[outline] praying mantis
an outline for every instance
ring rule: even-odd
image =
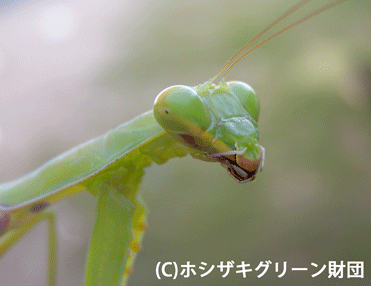
[[[113,210],[118,210],[116,214],[122,212],[122,216],[117,219],[113,213],[115,227],[118,221],[122,222],[123,229],[115,229],[120,235],[114,238],[115,252],[123,247],[118,263],[113,258],[109,260],[113,263],[108,265],[91,260],[87,263],[88,275],[85,281],[87,285],[102,285],[103,281],[115,280],[105,285],[119,285],[123,283],[122,278],[123,271],[130,272],[129,267],[120,265],[127,259],[130,267],[134,257],[128,254],[129,243],[134,254],[138,248],[142,232],[145,228],[144,210],[142,205],[136,201],[136,190],[140,181],[141,169],[152,161],[163,164],[168,158],[161,158],[161,152],[169,153],[169,157],[180,157],[190,153],[196,158],[201,160],[219,162],[227,168],[230,175],[240,182],[252,181],[264,162],[264,150],[258,142],[257,129],[257,122],[259,111],[257,99],[251,88],[245,84],[238,82],[223,83],[215,86],[210,81],[195,88],[180,86],[169,88],[160,93],[156,100],[155,115],[161,126],[156,123],[151,113],[147,113],[133,120],[126,125],[105,135],[107,139],[119,132],[124,133],[144,129],[145,137],[140,136],[135,142],[134,133],[119,146],[114,142],[105,141],[99,148],[112,144],[114,149],[110,156],[93,153],[86,155],[79,151],[99,140],[88,143],[70,151],[74,161],[64,161],[69,155],[58,158],[49,164],[60,163],[77,166],[70,174],[60,174],[60,178],[70,180],[71,187],[64,192],[56,191],[42,193],[42,188],[38,186],[24,194],[23,190],[34,182],[32,177],[44,179],[55,178],[55,171],[51,174],[36,173],[21,181],[22,186],[17,193],[15,186],[3,185],[3,191],[0,197],[2,205],[1,227],[5,237],[12,230],[19,231],[19,236],[27,230],[26,224],[33,224],[42,219],[48,219],[52,221],[51,215],[44,211],[48,205],[63,197],[88,189],[96,196],[101,197],[98,206],[98,218],[105,218],[100,214]],[[171,108],[173,104],[167,95],[173,95],[175,99],[181,98],[181,94],[188,94],[192,99],[185,116],[195,109],[195,114],[186,121],[192,123],[192,119],[205,114],[204,107],[199,101],[199,96],[206,97],[213,91],[232,93],[234,97],[243,102],[244,95],[238,93],[241,89],[243,94],[248,94],[248,102],[242,105],[248,112],[249,119],[243,126],[249,126],[249,136],[239,136],[250,140],[249,144],[238,146],[237,141],[229,144],[219,142],[213,143],[217,132],[208,134],[209,138],[198,137],[199,133],[203,135],[210,125],[211,118],[201,117],[202,124],[198,131],[193,121],[189,130],[198,132],[189,134],[178,133],[183,127],[179,126],[179,119],[165,119],[167,115],[175,113]],[[74,177],[82,168],[83,155],[89,158],[100,156],[105,157],[106,161],[102,162],[102,166],[92,167],[94,162],[87,161],[87,168],[79,178]],[[93,236],[92,245],[97,245],[94,240],[101,233],[107,220],[97,222],[96,230],[97,236]],[[136,152],[146,154],[150,157],[144,161],[126,152]],[[104,258],[99,245],[98,249],[92,249],[89,255]],[[91,277],[92,273],[102,273],[115,278],[99,277]],[[220,108],[224,104],[220,103],[209,103],[213,110]],[[88,173],[92,175],[93,180],[86,185],[81,181],[89,177]],[[121,187],[127,185],[133,190],[129,193],[123,190],[117,192]],[[58,190],[62,187],[53,181],[50,186]],[[155,142],[153,146],[144,144],[142,150],[141,143],[150,141]],[[134,228],[134,243],[126,241],[132,239],[131,228]],[[61,165],[57,170],[61,172],[69,168]],[[11,244],[16,241],[17,237],[12,237],[8,240]],[[111,166],[119,157],[119,166]],[[120,195],[123,191],[128,198],[129,202]],[[106,267],[102,271],[93,269],[95,267]],[[162,129],[168,129],[170,136],[166,135]],[[163,147],[168,147],[170,151],[159,150]],[[232,126],[232,130],[238,130],[238,126]],[[114,275],[106,269],[114,269]],[[128,163],[120,161],[127,159],[132,162]],[[301,1],[299,6],[309,1]],[[246,152],[252,153],[245,158]],[[51,265],[55,258],[51,256]],[[115,202],[119,201],[118,205],[114,207]],[[123,146],[127,146],[127,150],[123,150]],[[54,279],[50,278],[51,286]],[[118,170],[123,166],[125,170]],[[126,220],[126,216],[132,217]],[[232,117],[228,114],[223,116]],[[74,186],[77,181],[81,182]]]

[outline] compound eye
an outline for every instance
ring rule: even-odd
[[[186,134],[197,135],[207,130],[211,123],[210,113],[206,105],[195,89],[186,86],[178,85],[176,86],[172,86],[165,89],[156,97],[154,104],[154,115],[158,123],[167,131],[180,134]]]
[[[244,107],[249,113],[253,119],[257,122],[258,120],[259,115],[260,111],[260,107],[259,100],[253,89],[247,84],[243,82],[236,81],[227,82],[228,86],[237,97],[240,101]]]

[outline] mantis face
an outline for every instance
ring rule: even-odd
[[[245,182],[254,180],[257,172],[263,168],[264,162],[264,148],[258,143],[258,131],[257,122],[259,114],[259,101],[252,88],[243,82],[223,82],[218,86],[207,82],[197,87],[190,87],[179,85],[168,87],[160,93],[155,100],[154,107],[154,115],[159,124],[173,137],[178,141],[194,150],[192,156],[198,159],[219,162],[228,169],[229,174],[239,182]]]

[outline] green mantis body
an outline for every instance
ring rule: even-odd
[[[145,211],[142,205],[137,199],[137,193],[144,168],[154,162],[161,164],[174,157],[181,157],[190,153],[195,157],[203,160],[219,162],[227,167],[231,175],[241,182],[253,179],[264,159],[264,152],[258,143],[257,122],[259,111],[259,104],[256,96],[248,85],[238,82],[231,82],[217,87],[208,83],[197,88],[191,88],[176,86],[167,89],[158,96],[154,111],[159,121],[169,127],[171,136],[156,121],[152,110],[129,122],[120,126],[104,135],[79,146],[61,155],[20,180],[2,185],[0,191],[2,202],[0,224],[5,237],[1,248],[2,252],[8,247],[7,240],[11,242],[13,237],[18,236],[18,232],[24,230],[18,226],[30,224],[38,217],[43,209],[60,198],[86,189],[99,198],[98,217],[95,228],[87,265],[89,274],[86,279],[86,285],[120,285],[122,278],[121,272],[129,273],[134,254],[130,255],[129,248],[133,253],[138,249],[142,232],[145,228]],[[175,114],[183,116],[192,116],[187,121],[176,117],[166,118]],[[231,110],[217,108],[219,102],[229,105]],[[110,246],[110,252],[100,246],[105,243]],[[123,248],[116,259],[112,258],[120,248]],[[116,208],[117,215],[106,213]],[[125,226],[121,233],[115,225]],[[194,115],[189,115],[192,108],[198,112]],[[113,275],[108,269],[120,274]],[[109,245],[107,236],[112,240]],[[27,188],[27,195],[22,195]],[[102,261],[110,261],[110,265]],[[187,111],[181,115],[181,110]],[[182,126],[182,122],[188,123]]]
[[[93,233],[86,266],[85,285],[123,285],[129,273],[146,226],[146,212],[137,194],[145,168],[153,162],[161,164],[174,157],[181,157],[189,154],[200,160],[220,163],[227,168],[229,174],[238,182],[246,182],[254,180],[257,172],[263,168],[265,155],[264,148],[259,144],[258,131],[259,102],[253,90],[247,84],[239,82],[222,82],[216,86],[210,81],[197,87],[175,86],[167,88],[159,94],[155,102],[154,111],[150,111],[116,128],[104,135],[79,146],[59,156],[23,178],[0,186],[0,237],[0,255],[4,252],[26,231],[42,219],[49,219],[45,208],[63,197],[87,190],[98,198],[97,218]],[[53,285],[54,281],[51,274],[49,284]]]

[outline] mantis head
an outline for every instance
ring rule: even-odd
[[[209,161],[219,162],[228,169],[229,174],[239,182],[245,182],[254,180],[257,172],[262,169],[264,162],[264,148],[259,145],[257,122],[259,114],[259,101],[252,88],[247,84],[240,82],[223,82],[218,86],[207,82],[197,87],[191,87],[180,85],[168,87],[157,96],[154,106],[154,115],[159,124],[177,141],[193,149],[192,156],[198,159]]]

